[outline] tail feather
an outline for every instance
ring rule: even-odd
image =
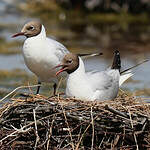
[[[120,52],[117,50],[115,50],[114,55],[113,63],[111,69],[118,69],[120,73],[121,65]]]
[[[134,75],[132,72],[132,70],[130,70],[125,73],[120,75],[119,86],[119,87],[128,79]]]

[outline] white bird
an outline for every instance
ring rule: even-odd
[[[114,58],[112,67],[107,69],[107,70],[99,72],[100,71],[85,72],[85,69],[84,64],[81,58],[74,54],[70,53],[66,54],[61,64],[56,66],[55,68],[62,67],[56,74],[57,75],[65,70],[68,74],[67,82],[66,87],[66,96],[70,97],[74,97],[78,99],[85,100],[110,100],[115,99],[118,93],[119,87],[123,82],[133,75],[131,72],[129,72],[123,76],[120,75],[120,72],[121,64],[119,51],[116,50],[114,53]],[[119,84],[120,81],[120,85]]]
[[[24,43],[22,52],[24,57],[25,63],[30,70],[38,77],[39,84],[41,84],[41,82],[53,82],[54,84],[54,95],[56,91],[56,84],[58,81],[58,77],[57,79],[55,75],[56,71],[57,70],[53,70],[49,69],[52,68],[57,65],[60,64],[65,54],[69,53],[65,46],[53,39],[49,38],[46,37],[46,34],[44,26],[39,22],[35,21],[28,22],[30,23],[25,24],[20,33],[16,33],[11,37],[24,36],[27,38]],[[37,90],[37,94],[39,93],[40,85]]]

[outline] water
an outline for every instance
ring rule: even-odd
[[[48,36],[56,37],[57,40],[61,42],[70,50],[75,53],[96,52],[102,51],[105,55],[98,57],[90,58],[87,60],[85,60],[85,65],[87,70],[103,70],[110,66],[112,62],[113,52],[114,49],[118,49],[121,53],[122,63],[122,70],[135,65],[145,59],[150,59],[150,55],[149,51],[150,45],[150,40],[149,35],[150,31],[149,24],[133,24],[122,27],[117,24],[106,24],[104,23],[100,24],[96,24],[89,21],[85,22],[80,18],[81,23],[76,23],[76,17],[73,24],[69,19],[72,19],[70,18],[63,17],[65,19],[57,19],[56,15],[51,18],[45,19],[45,20],[41,17],[34,17],[23,13],[16,9],[16,5],[4,0],[0,2],[0,38],[4,38],[6,43],[17,41],[23,41],[24,38],[11,39],[11,35],[21,30],[21,28],[25,22],[34,18],[39,19],[43,22],[47,30]],[[144,89],[150,89],[150,76],[149,78],[150,70],[150,61],[132,70],[135,74],[129,82],[125,83],[122,87],[122,89],[131,91],[131,92]],[[0,54],[0,71],[3,70],[13,71],[15,69],[20,69],[26,72],[31,76],[31,72],[26,68],[23,58],[21,54],[11,55],[4,55]],[[5,81],[5,79],[1,78],[0,81],[9,84],[11,79]],[[7,88],[9,91],[9,87],[7,86],[0,85],[0,88]],[[10,11],[7,11],[7,7],[11,8]],[[22,43],[19,47],[20,51],[22,47]],[[147,93],[143,93],[142,95],[147,96]],[[0,43],[1,45],[4,44],[5,46],[5,43]],[[58,15],[62,16],[62,14]]]
[[[0,70],[8,70],[19,69],[23,69],[27,71],[28,70],[26,66],[24,65],[24,61],[22,55],[17,55],[19,54],[15,55],[8,55],[10,56],[4,55],[0,55],[1,64],[0,65]]]

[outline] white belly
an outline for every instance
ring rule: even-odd
[[[96,91],[95,94],[94,94],[92,99],[95,100],[99,100],[97,101],[101,100],[99,101],[104,100],[112,100],[116,98],[118,93],[119,88],[119,84],[115,84],[115,85],[107,90],[102,91],[104,90],[102,90]]]
[[[56,73],[56,70],[52,69],[54,67],[60,63],[59,59],[51,52],[49,48],[48,50],[46,46],[42,44],[38,44],[38,42],[34,44],[34,43],[25,42],[23,48],[23,54],[25,62],[27,66],[33,73],[37,75],[41,82],[52,82],[50,81],[56,82],[57,80],[55,73]]]
[[[87,81],[88,80],[84,80],[84,76],[83,78],[79,76],[72,76],[74,77],[69,76],[67,81],[66,90],[66,95],[70,97],[73,97],[77,99],[84,100],[93,100],[91,99],[93,94],[94,94],[92,90]]]

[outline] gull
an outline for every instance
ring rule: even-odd
[[[98,71],[85,72],[85,68],[82,59],[78,56],[74,54],[70,53],[66,54],[62,61],[62,63],[53,68],[63,67],[56,73],[56,76],[65,70],[68,74],[66,86],[66,96],[71,97],[82,100],[87,100],[91,101],[98,100],[112,100],[116,98],[118,93],[119,88],[123,82],[133,75],[131,72],[128,72],[122,76],[121,76],[120,72],[121,66],[120,54],[118,50],[117,49],[114,53],[114,57],[112,67],[100,72]]]
[[[25,42],[24,43],[22,51],[24,59],[26,65],[32,73],[33,72],[38,78],[38,84],[41,84],[41,82],[52,82],[54,83],[53,88],[54,86],[54,94],[55,96],[56,92],[57,83],[59,79],[59,76],[58,78],[55,76],[56,70],[50,70],[50,68],[52,68],[57,65],[60,64],[64,56],[69,52],[66,47],[62,44],[51,38],[48,38],[46,35],[45,27],[40,22],[36,21],[31,21],[24,25],[24,26],[21,31],[22,32],[17,33],[12,36],[13,38],[19,36],[25,36],[26,38]],[[101,55],[103,53],[99,53],[97,54],[91,54],[91,56]],[[40,86],[38,86],[36,94],[38,94],[40,89]],[[82,54],[82,56],[89,55],[87,54]]]

